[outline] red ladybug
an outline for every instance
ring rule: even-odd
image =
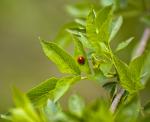
[[[77,59],[78,63],[82,65],[85,64],[85,58],[83,56],[79,56]]]

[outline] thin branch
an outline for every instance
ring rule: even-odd
[[[147,43],[150,36],[150,28],[147,28],[145,29],[140,42],[136,50],[135,55],[136,56],[140,56],[144,51]]]
[[[146,47],[146,45],[150,36],[150,28],[146,28],[143,33],[142,37],[140,41],[137,49],[136,50],[135,56],[140,56],[144,51]],[[111,107],[110,105],[110,110],[113,114],[114,113],[118,106],[125,92],[126,91],[122,88],[120,89],[119,90],[112,102]]]
[[[120,89],[114,99],[110,107],[110,111],[113,113],[114,113],[119,103],[120,102],[123,95],[125,91],[124,89],[120,88]]]

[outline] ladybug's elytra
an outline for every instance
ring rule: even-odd
[[[79,56],[77,59],[78,63],[82,65],[85,63],[85,58],[83,56]]]

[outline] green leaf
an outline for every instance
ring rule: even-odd
[[[110,13],[110,15],[107,19],[103,24],[99,30],[99,35],[98,33],[99,36],[98,37],[100,42],[105,42],[105,43],[109,42],[110,34],[111,27],[112,21],[112,16]]]
[[[113,0],[100,0],[101,5],[104,6],[109,6],[113,4]]]
[[[66,117],[61,110],[60,106],[59,105],[59,104],[52,102],[54,101],[48,100],[46,106],[44,106],[44,113],[50,122],[54,122],[63,121]]]
[[[10,113],[5,113],[7,114],[1,114],[0,117],[2,119],[12,121],[12,119],[10,115]]]
[[[107,74],[111,71],[113,63],[112,62],[108,53],[109,53],[109,51],[105,44],[103,43],[99,43],[101,44],[100,47],[99,51],[102,53],[98,54],[100,53],[94,54],[93,52],[92,57],[92,62],[94,66],[93,67],[94,69],[98,68],[98,70],[96,72],[99,70],[102,70],[100,71],[104,74],[103,75],[107,77]]]
[[[39,106],[45,104],[49,98],[55,102],[68,90],[73,83],[79,80],[80,80],[80,76],[75,76],[73,77],[65,77],[60,79],[52,78],[49,79],[45,81],[36,87],[30,90],[27,94],[30,99],[35,106]]]
[[[16,107],[18,107],[23,108],[26,113],[34,120],[36,121],[40,121],[40,120],[35,111],[30,101],[26,95],[26,94],[23,93],[16,89],[14,89],[14,101],[16,105]]]
[[[119,76],[121,86],[125,89],[130,93],[131,93],[131,94],[136,92],[142,89],[143,89],[143,85],[139,78],[140,76],[140,75],[138,76],[136,72],[133,72],[133,69],[130,64],[130,67],[119,59],[118,57],[114,56],[114,60],[115,66]],[[136,67],[134,67],[135,69],[136,71]]]
[[[106,6],[108,7],[105,7],[98,12],[97,11],[96,18],[95,22],[96,20],[96,26],[98,30],[99,30],[104,23],[108,18],[110,14],[112,11],[112,7],[110,6]]]
[[[143,70],[144,63],[146,56],[146,54],[144,54],[140,56],[135,58],[136,59],[133,59],[129,65],[130,72],[135,74],[136,80],[139,81],[141,76],[142,68]]]
[[[97,14],[96,21],[97,25],[96,23],[98,36],[100,42],[108,42],[110,37],[110,33],[112,22],[112,15],[113,11],[111,6],[109,6],[104,8]]]
[[[40,122],[39,120],[35,120],[30,117],[30,115],[28,115],[28,113],[22,109],[21,108],[18,108],[11,110],[12,116],[12,121],[17,122],[37,122],[35,121]]]
[[[51,78],[47,80],[46,80],[34,88],[31,89],[27,94],[27,95],[35,106],[41,105],[45,104],[47,100],[49,97],[49,92],[53,90],[53,88],[54,90],[59,79],[55,78]]]
[[[104,63],[103,61],[100,65],[100,68],[104,75],[107,76],[110,71],[111,71],[113,63],[112,65],[112,62],[110,60],[106,60],[105,58]]]
[[[55,44],[56,43],[41,41],[42,49],[43,47],[44,52],[48,58],[54,62],[62,73],[77,74],[79,75],[80,74],[80,70],[78,66],[72,56],[70,55],[60,47]]]
[[[116,51],[117,52],[127,47],[131,42],[134,38],[132,37],[126,40],[127,41],[122,42],[117,46]]]
[[[4,119],[8,119],[14,122],[41,122],[42,120],[41,121],[41,116],[38,116],[38,115],[34,109],[31,103],[30,102],[30,101],[25,94],[24,94],[15,88],[13,92],[14,92],[13,97],[14,97],[14,101],[16,106],[17,107],[10,110],[10,114],[3,115]]]
[[[86,25],[86,20],[83,18],[78,18],[74,20],[76,21],[75,22],[85,27]]]
[[[94,80],[99,81],[100,84],[104,84],[102,83],[106,82],[107,78],[106,77],[101,70],[97,67],[93,68],[93,70],[94,74],[91,76],[91,80]]]
[[[91,72],[89,65],[88,59],[85,51],[83,45],[78,39],[79,38],[74,37],[75,51],[75,56],[76,62],[79,56],[83,56],[85,60],[85,63],[83,64],[82,65],[77,62],[80,69],[82,71],[88,74],[92,73]]]
[[[54,39],[55,44],[56,43],[63,48],[67,47],[71,42],[72,38],[72,36],[70,35],[71,34],[66,31],[67,28],[77,28],[81,27],[79,28],[83,27],[82,28],[84,27],[80,25],[75,22],[70,22],[66,24],[59,30],[59,31],[55,38]]]
[[[71,14],[70,15],[77,17],[86,17],[88,14],[90,7],[91,6],[87,3],[80,3],[78,4],[73,5],[69,5],[66,7],[67,11]]]
[[[16,88],[13,88],[13,96],[14,102],[17,108],[18,107],[25,107],[31,104],[30,103],[30,102],[25,94],[20,91]]]
[[[83,109],[84,111],[85,104],[83,100],[80,96],[76,95],[72,95],[69,99],[69,109],[73,115],[74,114],[80,117],[82,116]]]
[[[66,29],[69,25],[69,28],[72,24],[73,23],[68,23],[70,24],[66,24],[63,28],[62,27],[56,36],[54,40],[54,42],[58,44],[59,46],[63,47],[63,48],[68,46],[70,44],[71,40],[71,36],[66,30]]]
[[[123,22],[123,19],[120,15],[116,20],[112,22],[111,32],[109,40],[110,41],[115,37],[121,27],[121,26]]]
[[[119,108],[115,118],[115,122],[137,122],[138,117],[140,110],[140,104],[138,100],[138,98],[133,98],[131,101],[126,104],[125,103],[120,106],[122,107]]]
[[[86,108],[83,115],[84,119],[82,119],[86,122],[113,122],[113,117],[110,111],[109,110],[109,106],[107,102],[101,99],[100,101],[96,101],[95,104],[91,105],[92,106],[86,107]]]
[[[96,29],[96,25],[95,21],[96,17],[94,10],[92,9],[89,14],[87,18],[86,27],[86,32],[87,36],[91,43],[94,48],[96,48],[98,46],[97,43],[98,39]]]
[[[117,10],[120,8],[120,4],[121,0],[115,0],[113,1],[114,7],[114,9]]]
[[[93,76],[91,78],[95,80],[100,82],[102,84],[106,81],[106,77],[100,68],[100,67],[103,62],[103,60],[99,60],[95,55],[92,55],[92,61],[93,67],[92,65],[93,71]]]
[[[55,103],[49,99],[48,98],[47,104],[44,108],[44,110],[48,117],[51,117],[58,113],[60,111],[56,103]]]
[[[80,33],[80,37],[77,38],[82,42],[82,43],[84,47],[89,49],[92,50],[93,50],[92,44],[91,43],[87,38],[87,37]]]
[[[72,34],[78,36],[82,35],[81,34],[81,33],[85,35],[86,30],[83,28],[79,29],[81,28],[68,28],[67,31]]]
[[[114,56],[114,63],[116,64],[114,64],[116,68],[117,72],[118,73],[120,82],[122,86],[123,87],[128,91],[130,91],[131,87],[130,89],[131,86],[130,83],[131,85],[130,81],[131,82],[130,76],[128,70],[129,72],[128,68],[127,64],[126,64],[119,59],[118,57]]]
[[[50,97],[54,102],[58,101],[59,98],[64,95],[65,91],[66,93],[67,91],[72,85],[74,83],[80,80],[82,78],[79,76],[75,76],[71,77],[66,77],[62,78],[59,80],[58,81],[55,87],[50,93]]]
[[[92,45],[94,50],[99,50],[101,44],[99,43],[103,42],[104,42],[104,43],[109,41],[110,32],[111,28],[109,27],[111,27],[112,17],[112,10],[110,6],[106,7],[101,10],[97,13],[92,9],[89,14],[87,18],[86,30],[87,36],[90,41]]]

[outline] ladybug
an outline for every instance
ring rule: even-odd
[[[83,56],[79,56],[77,59],[77,62],[82,65],[85,64],[85,58]]]

